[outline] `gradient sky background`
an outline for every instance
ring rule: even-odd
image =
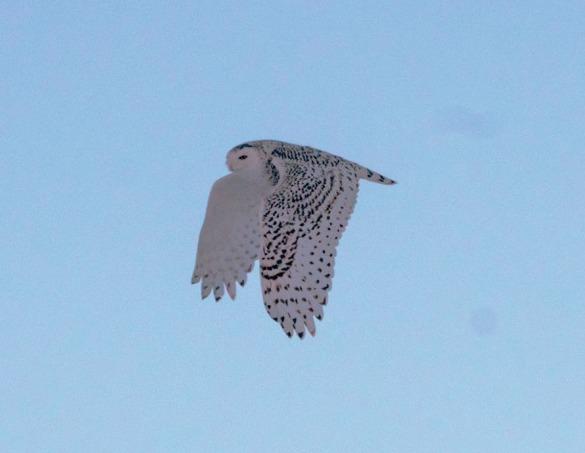
[[[144,451],[412,452],[584,452],[585,440],[585,4],[581,1],[495,1],[297,2],[147,2],[57,2],[3,1],[0,6],[0,450],[13,452]],[[225,152],[236,143],[257,138],[275,138],[319,147],[359,162],[400,181],[396,187],[361,184],[360,201],[340,246],[334,288],[316,338],[289,340],[264,312],[256,273],[235,302],[199,302],[199,288],[189,285],[197,238],[211,184],[225,173]]]

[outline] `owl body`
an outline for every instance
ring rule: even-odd
[[[314,318],[321,320],[333,279],[336,248],[355,206],[360,178],[391,186],[394,181],[355,163],[329,153],[309,147],[271,140],[260,140],[238,145],[228,152],[227,165],[232,173],[216,182],[210,194],[205,221],[200,234],[196,264],[192,279],[193,284],[201,281],[202,298],[206,298],[213,290],[216,301],[221,299],[225,289],[233,300],[236,295],[236,282],[243,286],[255,260],[259,259],[264,305],[269,316],[280,325],[288,336],[296,334],[302,339],[306,331],[314,335],[316,331]]]

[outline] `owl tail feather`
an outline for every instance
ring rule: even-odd
[[[363,179],[377,183],[388,185],[396,184],[396,181],[384,176],[365,167],[359,166],[358,172],[358,176]]]

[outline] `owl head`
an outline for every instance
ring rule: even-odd
[[[247,143],[244,143],[233,148],[228,152],[226,161],[229,171],[236,172],[242,170],[250,170],[263,167],[263,157],[262,148],[257,146],[252,142]]]

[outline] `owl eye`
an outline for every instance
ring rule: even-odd
[[[239,160],[243,160],[247,159],[248,156],[246,155],[242,155],[238,157]]]

